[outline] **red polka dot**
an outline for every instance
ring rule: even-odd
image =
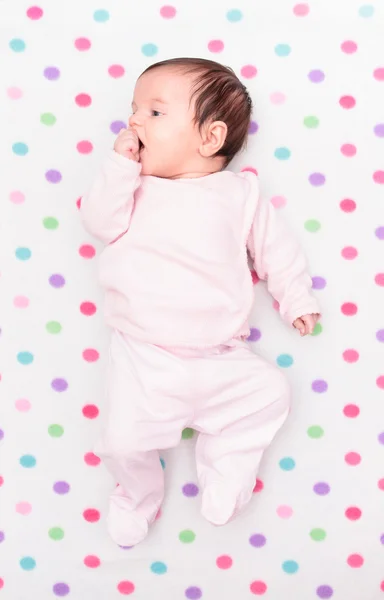
[[[360,413],[360,409],[357,405],[353,404],[349,404],[344,407],[343,412],[346,417],[351,418],[356,418]]]
[[[251,274],[252,280],[253,285],[255,285],[260,281],[258,276],[256,272],[257,271],[251,270]]]
[[[76,147],[79,153],[82,154],[90,154],[93,150],[93,146],[91,142],[86,140],[85,140],[78,142],[78,143]]]
[[[89,466],[97,466],[100,464],[101,460],[101,459],[92,452],[89,452],[84,455],[84,459],[85,463]]]
[[[86,521],[92,523],[99,521],[100,517],[100,513],[97,509],[93,508],[88,508],[83,512],[83,516]]]
[[[96,362],[99,358],[99,353],[97,350],[93,349],[85,349],[82,354],[84,360],[88,362]]]
[[[384,81],[384,67],[380,67],[376,69],[375,69],[373,73],[374,78],[378,81]]]
[[[90,49],[91,45],[91,41],[87,38],[80,37],[82,38],[77,38],[74,43],[77,50],[82,51],[86,51]]]
[[[82,198],[80,196],[76,201],[77,208],[80,209],[81,207],[81,202]]]
[[[267,586],[264,582],[260,581],[255,581],[251,583],[250,588],[251,592],[255,595],[263,595],[266,591],[267,590]]]
[[[384,285],[384,273],[378,273],[375,277],[375,283],[380,286],[383,287]]]
[[[122,77],[125,73],[125,70],[123,66],[122,65],[114,64],[109,67],[108,70],[109,75],[114,78],[118,78]]]
[[[359,354],[356,350],[352,349],[348,349],[343,352],[343,358],[346,362],[351,363],[357,362],[359,358]]]
[[[134,584],[132,582],[128,581],[121,581],[117,586],[118,591],[122,594],[127,595],[131,594],[134,592],[135,588]]]
[[[347,260],[352,260],[356,258],[358,254],[358,252],[356,248],[355,247],[347,246],[342,249],[341,253],[344,259],[345,258]]]
[[[352,54],[357,51],[357,44],[353,41],[347,40],[342,43],[341,46],[342,51],[347,54]]]
[[[90,259],[94,257],[96,253],[94,246],[86,244],[82,245],[79,249],[79,253],[83,258]]]
[[[220,40],[211,40],[208,44],[208,50],[211,52],[217,53],[221,52],[224,48],[224,43]]]
[[[93,419],[96,418],[99,414],[99,410],[97,406],[92,404],[88,404],[83,407],[82,412],[85,418]]]
[[[264,484],[262,480],[258,479],[256,481],[255,487],[254,485],[253,493],[257,493],[262,491],[264,487]]]
[[[345,212],[350,213],[355,211],[356,207],[356,203],[354,200],[350,199],[343,199],[340,203],[340,207],[343,212]]]
[[[384,184],[384,171],[379,170],[375,172],[374,172],[373,176],[374,182],[380,184]]]
[[[384,389],[384,374],[383,376],[379,376],[376,381],[377,386],[381,389]]]
[[[353,96],[345,95],[347,96],[343,96],[339,99],[339,103],[342,108],[346,109],[350,109],[352,108],[356,105],[356,101],[354,97]]]
[[[82,314],[87,316],[91,316],[95,313],[97,309],[95,304],[91,302],[85,301],[87,302],[83,302],[80,306],[80,310]]]
[[[0,579],[0,589],[2,589],[4,585],[4,581],[1,577]]]
[[[361,555],[357,554],[352,554],[348,556],[347,562],[350,567],[355,568],[359,568],[363,565],[364,561],[363,557]]]
[[[341,308],[342,313],[347,316],[352,316],[356,314],[358,310],[357,305],[353,303],[347,302],[342,305]]]
[[[76,95],[75,100],[76,104],[81,107],[87,107],[91,105],[92,101],[91,96],[87,94],[83,93]]]
[[[216,563],[217,567],[221,569],[228,569],[232,566],[233,562],[232,558],[230,556],[226,555],[222,555],[217,558]]]
[[[257,74],[257,69],[255,66],[251,65],[246,65],[241,68],[241,74],[244,78],[249,79],[250,79],[256,76]]]
[[[97,556],[91,555],[89,555],[84,558],[84,565],[90,568],[95,568],[99,567],[101,562],[99,558]]]
[[[354,452],[350,452],[345,455],[345,461],[348,465],[353,466],[359,465],[361,461],[361,457],[359,453]]]
[[[352,157],[356,155],[357,151],[356,146],[352,144],[343,144],[340,149],[342,154],[347,157]]]
[[[356,521],[360,519],[362,514],[362,511],[357,507],[350,507],[346,509],[345,514],[346,518],[352,521]]]
[[[176,14],[176,10],[175,7],[171,6],[162,6],[160,10],[160,15],[164,18],[171,19],[169,18],[174,18]]]
[[[43,11],[40,7],[34,6],[28,9],[26,15],[32,20],[39,20],[43,15]]]

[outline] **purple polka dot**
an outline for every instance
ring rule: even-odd
[[[327,495],[330,491],[330,486],[325,482],[319,482],[314,485],[313,489],[315,493],[322,496]]]
[[[384,534],[382,534],[380,538],[381,545],[382,543],[384,546]]]
[[[56,170],[50,170],[46,172],[45,177],[48,182],[53,183],[55,184],[60,182],[62,178],[62,176],[60,172]]]
[[[126,128],[126,124],[122,121],[115,121],[111,123],[110,128],[111,132],[117,135],[120,131],[122,128]]]
[[[325,76],[324,72],[320,70],[313,70],[309,72],[308,77],[311,82],[316,83],[322,82],[324,80]]]
[[[50,276],[49,281],[52,287],[59,288],[63,287],[65,284],[65,280],[63,276],[59,274],[54,274]]]
[[[384,329],[383,329],[376,331],[376,337],[378,341],[383,342],[384,342]]]
[[[377,124],[374,128],[374,133],[379,137],[384,137],[384,123],[379,123],[381,124]]]
[[[4,540],[5,539],[5,535],[3,531],[0,531],[0,542],[1,544]]]
[[[123,546],[119,545],[120,548],[124,550],[132,549],[134,546]]]
[[[325,184],[326,179],[324,175],[320,173],[312,173],[311,175],[310,173],[309,180],[310,184],[314,186],[320,186]]]
[[[66,391],[68,387],[68,384],[66,380],[61,378],[56,378],[51,382],[51,386],[55,391],[60,392]]]
[[[325,288],[326,286],[326,281],[323,277],[317,276],[316,276],[312,278],[312,285],[313,289],[320,290]]]
[[[328,387],[328,385],[326,381],[322,380],[316,380],[312,382],[312,390],[315,392],[319,393],[323,393],[327,391]]]
[[[250,544],[255,547],[263,547],[266,543],[266,539],[264,535],[260,534],[255,534],[251,536],[249,540]]]
[[[378,436],[378,440],[380,444],[384,444],[384,432],[381,432]]]
[[[197,485],[193,483],[188,483],[183,486],[182,491],[185,496],[190,497],[195,497],[199,493],[199,489]]]
[[[326,585],[322,585],[317,588],[317,596],[322,599],[328,599],[332,597],[333,593],[333,591],[331,587]]]
[[[378,239],[383,240],[384,240],[384,226],[379,226],[375,231],[375,235],[376,235]]]
[[[4,437],[4,432],[1,428],[0,431],[0,442]]]
[[[54,594],[61,597],[65,596],[69,593],[70,589],[68,585],[65,583],[60,582],[55,584],[54,583],[53,590]]]
[[[51,67],[46,67],[44,70],[44,76],[49,80],[56,80],[59,78],[60,74],[60,72],[58,68],[50,66]]]
[[[185,597],[189,599],[190,600],[197,600],[201,598],[202,596],[202,592],[200,588],[196,587],[189,587],[185,592]]]
[[[251,121],[249,126],[248,133],[250,134],[254,134],[258,131],[259,127],[256,121]]]
[[[255,328],[250,328],[250,334],[248,338],[248,341],[254,342],[258,341],[261,337],[261,333],[259,329]]]
[[[63,495],[68,493],[70,489],[70,485],[67,482],[63,481],[56,481],[53,487],[54,492],[58,494]]]

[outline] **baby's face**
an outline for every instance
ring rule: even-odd
[[[173,178],[186,175],[198,153],[201,137],[197,127],[193,122],[194,113],[193,105],[190,101],[192,78],[172,68],[160,67],[141,76],[136,83],[132,106],[132,114],[129,120],[129,125],[136,131],[143,146],[140,152],[140,161],[142,165],[142,174],[166,178]]]

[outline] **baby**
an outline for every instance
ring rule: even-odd
[[[131,547],[144,539],[163,502],[164,482],[158,450],[177,446],[184,428],[191,427],[199,432],[196,448],[197,474],[202,493],[201,512],[210,523],[221,526],[236,516],[250,501],[262,455],[289,414],[290,390],[284,374],[251,351],[246,341],[249,334],[248,321],[253,301],[253,285],[247,257],[248,251],[259,278],[267,281],[269,291],[279,303],[280,316],[303,335],[312,333],[319,316],[319,306],[310,292],[312,282],[299,245],[276,216],[273,206],[260,200],[258,179],[252,172],[233,173],[225,168],[246,142],[252,106],[248,92],[231,69],[206,59],[180,58],[151,65],[136,82],[129,127],[121,131],[89,193],[82,198],[81,211],[86,229],[106,245],[100,259],[100,279],[106,294],[106,319],[112,330],[107,391],[108,411],[104,431],[95,448],[118,483],[110,499],[108,530],[117,544]]]

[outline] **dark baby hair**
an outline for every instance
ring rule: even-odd
[[[232,69],[211,60],[196,58],[174,58],[150,65],[141,75],[159,67],[178,67],[186,73],[196,75],[193,85],[191,99],[195,99],[195,121],[200,131],[204,124],[213,121],[222,121],[226,124],[228,129],[226,139],[223,146],[214,156],[220,156],[225,158],[224,169],[235,156],[245,145],[247,138],[252,110],[252,101],[246,88],[238,78]]]

